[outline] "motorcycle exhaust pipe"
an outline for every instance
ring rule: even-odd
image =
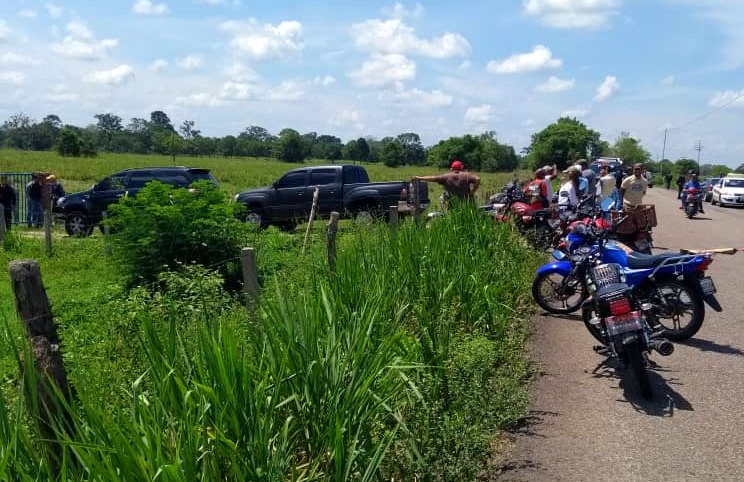
[[[663,356],[668,356],[673,353],[675,348],[673,343],[665,339],[656,339],[651,342],[651,348]]]

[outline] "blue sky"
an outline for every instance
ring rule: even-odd
[[[0,4],[0,121],[21,110],[36,119],[55,113],[67,124],[91,125],[96,113],[111,112],[125,119],[148,116],[152,110],[164,110],[177,126],[189,118],[207,135],[237,134],[249,125],[261,125],[275,133],[285,127],[336,135],[346,140],[363,135],[382,137],[410,131],[419,133],[426,145],[453,135],[495,130],[500,140],[520,148],[529,144],[530,135],[563,115],[576,116],[611,142],[624,130],[639,138],[655,158],[662,154],[664,129],[668,129],[666,158],[695,157],[694,144],[702,141],[701,161],[736,166],[744,162],[744,2],[737,0],[564,0],[377,2],[322,1],[192,0],[63,1],[3,0]]]

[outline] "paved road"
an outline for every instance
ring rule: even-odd
[[[651,375],[656,396],[647,402],[636,391],[632,377],[628,386],[610,370],[601,365],[602,358],[592,351],[593,340],[579,319],[539,316],[535,323],[532,348],[540,373],[533,389],[531,408],[527,423],[515,433],[515,447],[498,480],[537,481],[626,481],[709,480],[744,481],[744,289],[744,252],[732,256],[718,255],[709,270],[719,290],[718,297],[725,311],[717,313],[706,307],[706,320],[696,337],[683,344],[677,344],[675,353],[669,357],[651,356],[660,365]],[[744,209],[714,207],[706,203],[706,214],[690,221],[677,209],[676,192],[652,188],[645,201],[656,204],[659,226],[654,230],[655,246],[672,250],[681,248],[744,247]]]

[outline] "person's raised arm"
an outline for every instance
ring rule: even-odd
[[[472,183],[471,193],[473,193],[479,188],[481,180],[479,176],[473,174],[472,177]]]

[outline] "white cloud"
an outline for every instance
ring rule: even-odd
[[[218,98],[229,100],[248,100],[260,98],[263,92],[262,89],[253,84],[242,82],[225,82],[222,87]]]
[[[472,66],[472,62],[469,60],[464,60],[458,67],[459,70],[468,70]]]
[[[359,70],[348,73],[349,77],[359,85],[366,86],[382,86],[397,82],[406,81],[415,78],[416,72],[416,64],[405,56],[400,54],[374,54],[366,61],[365,61]]]
[[[35,10],[29,9],[24,9],[20,11],[19,10],[18,15],[25,18],[33,19],[37,17],[37,14]]]
[[[107,39],[97,40],[84,23],[78,21],[74,21],[67,24],[66,28],[68,35],[66,35],[61,43],[55,43],[50,46],[51,50],[56,53],[68,57],[86,60],[96,60],[102,57],[109,51],[118,45],[118,39]]]
[[[661,85],[665,85],[665,86],[673,84],[675,81],[676,80],[674,75],[668,75],[661,80]]]
[[[336,82],[336,78],[332,76],[328,75],[324,76],[317,76],[313,79],[313,83],[317,85],[321,85],[326,87],[331,85],[335,83]]]
[[[744,89],[739,91],[729,90],[715,93],[708,103],[709,106],[718,108],[728,106],[740,108],[744,108]]]
[[[0,64],[5,65],[13,65],[32,66],[36,66],[40,62],[28,56],[19,54],[12,52],[7,52],[0,55]]]
[[[550,76],[548,80],[545,82],[536,86],[534,90],[539,93],[556,93],[564,91],[569,90],[574,87],[575,83],[575,79],[561,79],[555,76]]]
[[[284,21],[275,26],[271,24],[260,25],[255,19],[252,18],[245,22],[228,21],[221,24],[219,29],[233,35],[230,44],[236,52],[255,60],[264,60],[283,57],[301,52],[304,48],[303,39],[303,28],[301,23],[296,21]]]
[[[169,65],[167,60],[162,59],[157,59],[149,65],[149,69],[156,72],[159,71],[163,70],[165,68]]]
[[[468,55],[471,49],[469,42],[462,35],[447,32],[443,36],[429,40],[422,39],[416,36],[414,29],[403,23],[401,19],[394,18],[387,20],[374,19],[352,25],[351,34],[357,47],[363,50],[378,53],[401,54],[411,54],[434,58],[440,58],[463,57]]]
[[[169,7],[164,3],[156,4],[148,0],[136,0],[132,7],[132,12],[143,15],[161,15],[165,14],[169,12]]]
[[[2,42],[7,41],[10,37],[12,33],[12,31],[5,21],[4,20],[0,20],[0,42]]]
[[[195,107],[218,107],[223,105],[223,103],[220,99],[213,95],[208,93],[195,93],[185,96],[180,96],[175,99],[176,105]]]
[[[425,9],[422,4],[417,2],[413,10],[410,10],[400,3],[396,2],[393,7],[386,7],[381,10],[383,14],[389,17],[396,18],[402,18],[408,16],[410,16],[415,19],[422,17],[425,12]]]
[[[191,54],[183,58],[177,60],[177,65],[182,68],[188,70],[194,70],[198,69],[202,67],[204,62],[204,57],[199,54]]]
[[[232,80],[239,82],[251,82],[256,80],[260,77],[254,70],[247,66],[239,62],[235,62],[224,69],[224,75],[228,77]]]
[[[609,98],[615,94],[620,88],[620,84],[615,76],[607,75],[601,85],[597,89],[594,101],[600,102],[605,100]]]
[[[109,70],[99,71],[95,71],[87,75],[83,80],[90,83],[95,83],[107,85],[118,85],[123,83],[130,79],[134,76],[134,71],[129,65],[123,64]]]
[[[567,117],[579,119],[586,116],[590,112],[590,108],[575,108],[577,109],[566,110],[561,113],[559,117]]]
[[[0,84],[21,85],[25,82],[25,74],[21,72],[15,71],[2,71],[0,74]]]
[[[469,107],[466,111],[464,115],[464,120],[467,122],[480,124],[487,123],[491,119],[492,115],[492,106],[484,104],[476,107]]]
[[[621,4],[621,0],[528,0],[523,4],[525,13],[532,16],[538,17],[543,24],[553,27],[560,28],[598,29],[607,25],[610,18],[616,14]]]
[[[406,90],[402,84],[398,82],[393,90],[383,92],[378,95],[379,100],[395,105],[424,109],[451,105],[453,100],[452,96],[444,93],[440,90],[425,91],[417,88]]]
[[[562,60],[553,58],[550,49],[542,45],[536,45],[530,53],[514,54],[506,59],[499,61],[490,61],[487,66],[488,71],[497,74],[511,74],[559,68],[562,64]]]
[[[51,87],[50,91],[44,96],[46,100],[53,102],[71,102],[75,101],[80,97],[77,93],[70,91],[68,87],[60,84]]]
[[[57,18],[61,16],[63,12],[63,8],[54,4],[50,3],[45,3],[45,8],[50,17],[55,18]]]
[[[267,100],[284,102],[285,101],[296,101],[301,99],[305,95],[300,85],[294,81],[285,81],[273,88],[268,89],[266,93]]]

